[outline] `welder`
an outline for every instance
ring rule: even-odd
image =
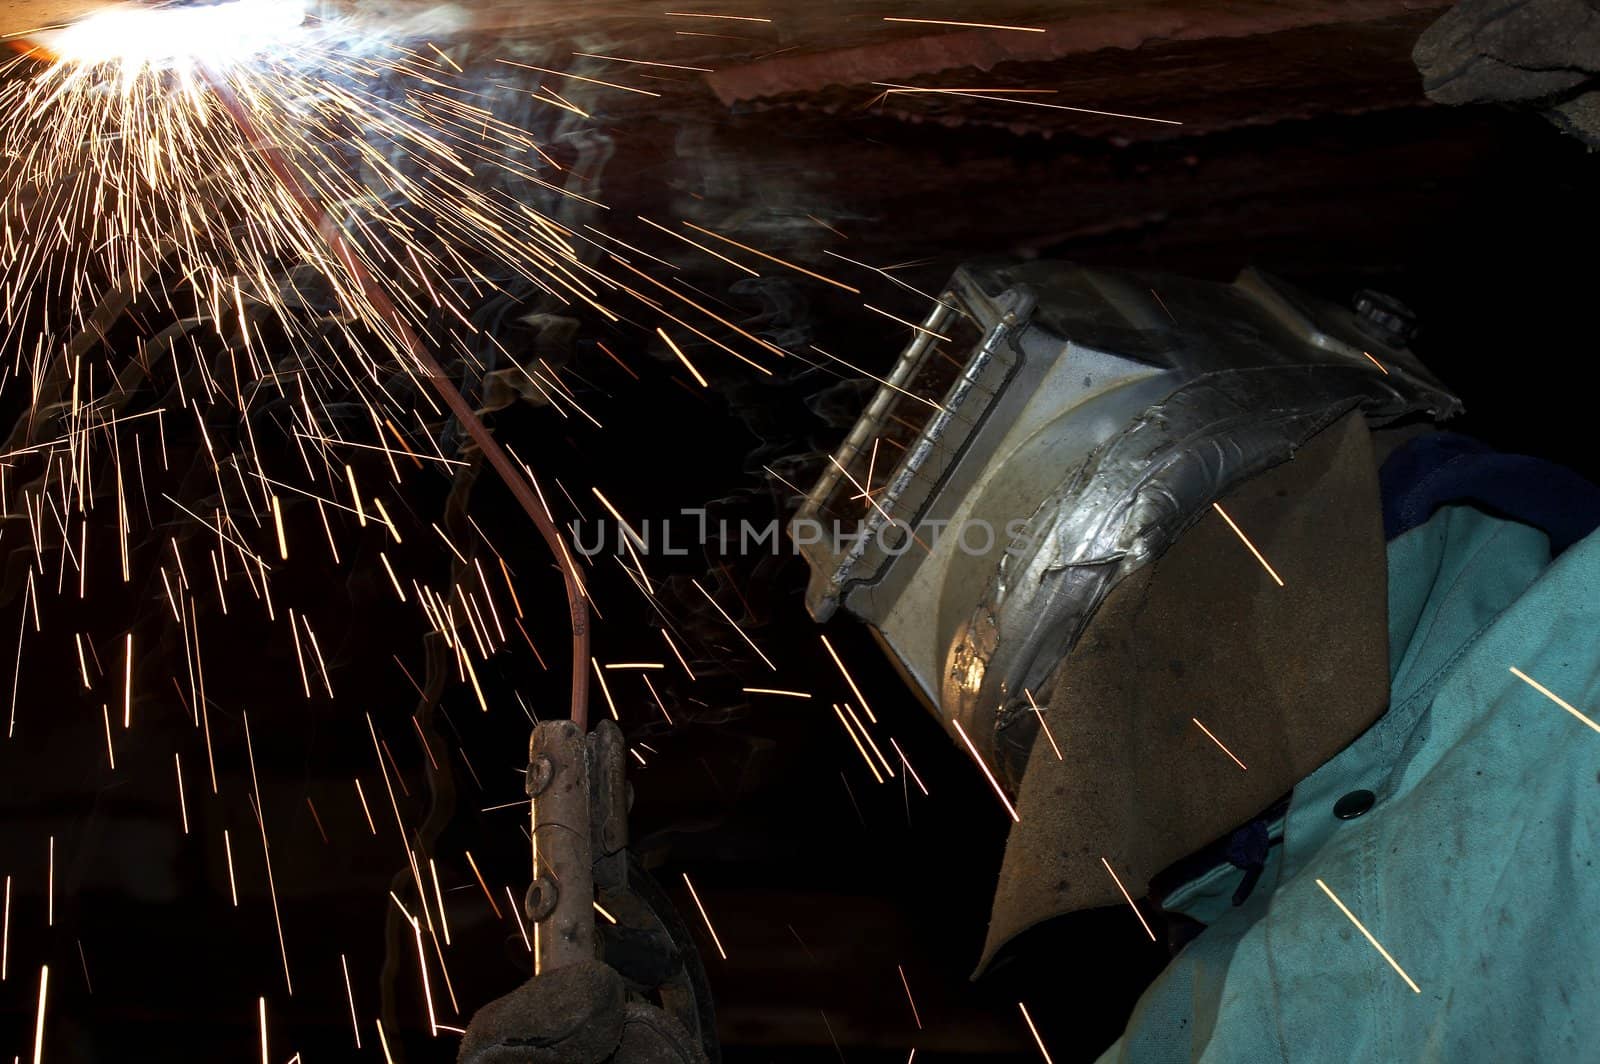
[[[1103,1061],[1592,1060],[1600,1040],[1600,933],[1588,915],[1600,900],[1600,534],[1600,489],[1553,463],[1506,454],[1436,428],[1458,405],[1407,350],[1414,322],[1402,304],[1367,291],[1348,309],[1318,303],[1250,270],[1229,287],[1036,263],[975,265],[961,271],[802,509],[806,522],[849,521],[848,535],[810,547],[810,609],[820,620],[841,606],[867,622],[925,704],[996,771],[1015,812],[979,972],[1041,922],[1078,910],[1141,901],[1140,924],[1167,937],[1173,956]],[[1528,104],[1592,143],[1599,57],[1592,9],[1562,0],[1508,5],[1467,1],[1439,21],[1416,48],[1428,92],[1440,101]]]
[[[840,605],[867,622],[925,703],[996,772],[1015,810],[980,970],[1039,922],[1148,894],[1139,918],[1177,951],[1107,1060],[1584,1059],[1600,1031],[1591,1003],[1600,989],[1600,935],[1584,914],[1597,897],[1600,809],[1600,662],[1592,650],[1600,622],[1600,490],[1553,464],[1499,454],[1432,425],[1458,406],[1406,349],[1409,313],[1379,293],[1362,293],[1353,312],[1315,302],[1254,271],[1224,286],[1035,262],[965,267],[802,509],[800,520],[850,519],[849,535],[809,546],[811,611],[823,619]],[[986,553],[971,528],[1010,530]]]

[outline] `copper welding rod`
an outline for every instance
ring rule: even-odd
[[[516,500],[532,520],[556,559],[563,577],[572,630],[571,717],[581,731],[587,731],[589,647],[588,611],[580,580],[556,526],[524,476],[519,471],[345,239],[344,234],[276,146],[262,136],[227,81],[207,64],[201,70],[210,90],[229,113],[242,134],[297,205],[302,215],[356,282],[378,316],[395,332],[453,415],[462,424]]]

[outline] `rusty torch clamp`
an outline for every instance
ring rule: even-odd
[[[535,933],[535,975],[595,957],[595,881],[618,880],[617,857],[624,859],[627,842],[625,780],[621,762],[622,742],[619,730],[609,721],[585,737],[575,722],[564,720],[539,723],[531,738],[525,790],[530,800],[532,879],[524,904]]]
[[[613,721],[601,721],[588,735],[570,719],[538,723],[531,739],[525,789],[530,801],[532,877],[525,899],[534,957],[534,977],[520,988],[482,1008],[471,1021],[458,1058],[464,1064],[706,1064],[718,1060],[714,1021],[704,971],[693,943],[666,896],[628,851],[628,795],[623,734]]]

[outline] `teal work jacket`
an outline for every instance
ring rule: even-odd
[[[1170,893],[1165,906],[1207,924],[1140,999],[1124,1035],[1101,1058],[1101,1062],[1553,1062],[1600,1061],[1600,531],[1551,560],[1544,533],[1464,507],[1449,507],[1388,544],[1391,707],[1368,731],[1296,787],[1286,815],[1269,829],[1274,845],[1259,883],[1240,907],[1230,903],[1243,872],[1224,864]],[[1397,970],[1351,920],[1352,915],[1392,957]]]

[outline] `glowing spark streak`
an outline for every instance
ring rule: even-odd
[[[1247,770],[1245,764],[1236,756],[1202,723],[1196,718],[1190,718],[1202,731],[1209,738],[1243,770]]]
[[[1046,1064],[1053,1064],[1052,1059],[1035,1024],[1028,1012],[1024,1003],[1019,1001],[1018,1005],[1022,1015],[1029,1029]]]
[[[437,1038],[438,1028],[425,954],[420,924],[415,917],[411,917],[410,922],[413,928],[418,957],[424,996],[426,1002],[431,1036]]]
[[[356,482],[355,474],[347,463],[344,467],[354,504],[354,508],[358,518],[359,526],[364,528],[367,524],[367,518]]]
[[[238,549],[245,555],[258,564],[264,566],[264,564],[258,555],[233,538],[222,534],[217,528],[197,515],[168,494],[163,493],[163,498],[170,502],[189,516],[200,523],[209,531],[216,532],[220,538]],[[183,583],[187,586],[186,577]]]
[[[891,779],[895,774],[887,759],[883,755],[880,749],[849,703],[844,703],[843,708],[849,715],[852,721],[872,750],[888,775]]]
[[[657,670],[665,668],[664,663],[656,662],[624,662],[620,663],[607,663],[604,667],[608,670]]]
[[[321,655],[319,642],[307,619],[302,616],[300,621],[304,624],[327,691],[330,698],[334,697],[330,678],[322,655]]]
[[[1026,88],[962,87],[908,87],[897,90],[906,93],[921,92],[939,94],[982,93],[995,96],[1028,95],[1055,95],[1059,90],[1051,89]]]
[[[648,546],[617,509],[597,487],[592,486],[591,491],[604,507],[621,526],[626,534],[642,549],[647,550]]]
[[[361,1046],[356,1008],[353,993],[353,987],[349,972],[347,960],[344,954],[340,954],[341,964],[349,1003],[355,1041],[355,1048],[359,1050]]]
[[[11,900],[11,878],[8,874],[5,881],[3,913],[0,917],[0,982],[4,982],[7,977],[9,942],[9,931]]]
[[[224,837],[226,861],[230,887],[230,895],[233,907],[238,908],[238,899],[234,869],[233,856],[231,850],[231,840],[228,830],[224,828]]]
[[[87,966],[86,956],[82,944],[81,939],[76,939],[75,941],[80,958],[80,963],[83,973],[86,987],[91,995],[93,994],[92,984]]]
[[[1385,376],[1389,375],[1389,372],[1383,364],[1368,352],[1362,351],[1363,355],[1382,371]]]
[[[375,1017],[375,1022],[380,1040],[380,1044],[383,1051],[386,1064],[394,1064],[381,1023],[381,1019]]]
[[[616,57],[583,52],[574,52],[573,55],[589,58],[594,58],[628,64],[695,72],[715,73],[712,69],[633,59]]]
[[[897,968],[912,1011],[914,1020],[918,1029],[921,1030],[925,1027],[922,1022],[909,985],[903,966],[897,964]]]
[[[1065,760],[1044,716],[1043,710],[1038,706],[1029,690],[1025,688],[1025,694],[1042,727],[1051,746],[1059,761]]]
[[[522,618],[524,614],[514,587],[509,570],[501,556],[498,560],[509,595],[512,601],[517,618]]]
[[[272,495],[271,503],[280,555],[284,561],[289,557],[280,501],[277,495]]]
[[[880,439],[876,437],[874,439],[865,480],[865,485],[861,493],[851,499],[870,499],[870,486],[873,482]]]
[[[593,903],[595,911],[598,913],[612,924],[617,926],[618,920],[596,901]]]
[[[951,338],[935,332],[922,326],[902,318],[869,304],[863,303],[863,307],[918,332],[947,343],[951,342]]]
[[[743,338],[780,358],[785,357],[787,353],[781,348],[761,338],[685,296],[680,292],[626,263],[622,263],[625,268],[647,282],[659,288]],[[640,299],[652,308],[765,375],[772,376],[771,371],[665,310],[660,304],[624,287],[623,291]],[[711,254],[715,253],[668,230],[661,230]],[[615,261],[622,262],[616,256],[611,255]]]
[[[288,992],[292,995],[293,991],[288,962],[286,943],[275,888],[275,882],[266,832],[264,804],[261,797],[253,752],[253,743],[248,722],[248,713],[244,710],[242,717],[247,743],[247,753],[251,769],[252,785],[255,794],[256,816],[260,828],[272,906]]]
[[[7,735],[8,739],[14,736],[17,699],[20,687],[20,672],[22,660],[22,648],[27,618],[26,608],[24,608],[19,625],[17,660],[14,672],[10,716]],[[33,579],[34,569],[30,566],[25,590],[24,607],[28,604],[30,595],[36,595]],[[35,613],[35,627],[37,632],[39,626],[37,613]],[[36,597],[33,608],[37,611]],[[36,543],[36,554],[39,549]]]
[[[758,23],[770,23],[774,20],[770,18],[706,13],[695,13],[675,11],[667,11],[664,15],[678,17],[689,17],[751,22]]]
[[[658,327],[656,331],[661,338],[665,341],[674,354],[703,388],[709,388],[708,382],[692,363],[678,346],[664,330]]]
[[[890,742],[910,776],[927,797],[930,793],[928,789],[915,771],[905,754],[896,741],[891,737]]]
[[[597,346],[633,379],[637,382],[642,378],[625,363],[602,342],[597,341]],[[677,267],[658,258],[656,261],[660,262],[672,269],[677,269]],[[646,257],[655,258],[647,255]]]
[[[860,295],[859,289],[840,282],[734,240],[688,221],[681,223],[696,231],[723,241],[733,246],[790,269],[844,290],[853,294]]]
[[[1015,809],[996,778],[991,771],[964,730],[959,720],[952,720],[956,730],[975,762],[988,780],[997,795],[1014,822],[1020,823],[1020,818]]]
[[[948,409],[941,404],[923,396],[915,394],[885,379],[875,375],[814,345],[810,345],[811,349],[821,355],[894,391],[911,400],[922,403],[937,411],[949,413]]]
[[[302,680],[304,696],[309,700],[311,696],[309,685],[309,679],[299,638],[299,626],[295,619],[295,613],[292,608],[289,612],[290,625],[299,669]]]
[[[111,770],[115,772],[115,766],[114,749],[112,745],[112,737],[108,706],[104,702],[102,706],[106,740],[109,761]]]
[[[401,603],[407,602],[405,594],[388,559],[384,553],[380,551],[380,558],[385,570],[389,577]]]
[[[659,630],[672,652],[691,680],[692,682],[696,679],[695,675],[678,649],[664,628]]]
[[[700,900],[696,891],[689,879],[687,873],[682,873],[685,883],[700,913],[723,960],[727,960],[727,955],[712,925],[706,910]]]
[[[1140,922],[1152,942],[1157,941],[1156,937],[1129,893],[1125,888],[1106,858],[1102,857],[1102,863]]]
[[[210,556],[222,611],[225,617],[228,613],[228,608],[221,569],[218,563],[218,554],[212,550]]]
[[[503,915],[499,908],[469,850],[464,852],[470,866],[493,910],[497,919],[503,919]]]
[[[1212,506],[1219,513],[1268,573],[1278,586],[1283,587],[1284,582],[1261,553],[1231,518],[1215,501]]]
[[[370,808],[364,794],[359,778],[352,778],[365,816],[368,821],[371,834],[375,836],[377,833],[374,820],[370,812]]]
[[[613,715],[614,719],[620,722],[620,717],[601,668],[596,660],[591,657],[591,663],[608,706]]]
[[[396,906],[401,912],[408,924],[412,922],[413,918],[409,910],[400,900],[393,890],[389,890],[389,896]]]
[[[438,889],[438,866],[434,862],[434,858],[428,858],[427,863],[427,874],[434,878],[434,900],[438,905],[438,922],[445,932],[445,946],[450,946],[450,917],[445,916],[445,891]]]
[[[461,72],[462,68],[445,53],[436,46],[429,42],[428,47],[433,50],[444,63],[447,64],[458,72]]]
[[[1539,683],[1532,679],[1516,667],[1510,667],[1509,671],[1528,684],[1593,730],[1600,734],[1600,725]]]
[[[552,103],[556,106],[586,119],[593,118],[591,114],[574,105],[550,87],[541,85],[539,89],[530,94],[536,99]],[[544,93],[548,93],[548,97],[541,96],[537,93],[542,90]],[[574,194],[574,198],[583,199]]]
[[[1026,27],[998,24],[988,24],[960,21],[937,20],[902,17],[883,17],[884,22],[943,26],[974,29],[985,29],[1020,32],[1045,33],[1047,29],[1038,27]]]
[[[295,429],[293,434],[296,439],[313,441],[328,446],[334,445],[381,452],[387,457],[397,480],[399,477],[398,469],[394,467],[393,456],[397,453],[390,448],[322,436],[310,435]],[[431,455],[418,456],[406,446],[406,453],[420,469],[422,460],[453,467],[469,465],[468,462]],[[396,436],[404,446],[404,439],[396,433]]]
[[[675,724],[656,690],[647,675],[641,677],[644,681],[653,699],[661,711],[669,726],[673,726]]]
[[[323,840],[324,844],[329,844],[329,839],[311,798],[308,794],[305,799],[309,810],[313,818],[314,824]]]
[[[484,592],[484,596],[502,644],[506,642],[506,635],[499,617],[493,594],[479,560],[475,557],[473,563],[474,567],[478,574],[480,582]]]
[[[176,751],[174,756],[176,769],[178,793],[180,801],[180,810],[184,835],[189,835],[189,825],[187,817],[186,803],[181,766],[181,757]]]
[[[438,935],[430,928],[429,938],[433,945],[436,957],[440,965],[441,971],[450,1001],[453,1013],[459,1015],[460,1009],[459,1003],[455,994],[446,964],[443,949],[440,944]],[[455,1030],[441,1023],[436,1026],[441,1030]]]
[[[606,87],[653,97],[660,98],[661,94],[634,87],[618,84],[561,71],[518,63],[503,59],[497,59],[496,62],[511,66]]]
[[[318,499],[318,512],[324,526],[333,561],[336,566],[342,564],[328,519],[326,510],[322,500]]]
[[[508,896],[508,903],[513,913],[526,948],[532,953],[534,948],[533,944],[529,939],[520,909],[510,887],[506,885],[505,889]]]
[[[759,273],[707,247],[642,216],[635,216],[641,221],[648,225],[738,269],[754,277],[760,277]]]
[[[124,729],[130,728],[131,723],[131,686],[133,666],[133,635],[131,631],[126,635],[125,654],[125,683],[124,712]]]
[[[834,704],[833,708],[841,723],[867,765],[876,782],[880,784],[885,782],[884,778],[878,771],[874,763],[854,731],[848,719],[844,714],[838,704]]]
[[[431,527],[444,543],[463,565],[468,564],[466,558],[452,542],[436,522],[431,522]]]
[[[1178,126],[1183,125],[1181,121],[1132,114],[1111,112],[1087,108],[1020,99],[1010,96],[994,96],[962,91],[885,83],[871,83],[876,87],[883,87],[895,94],[927,93],[1007,103],[1049,109]]]
[[[386,418],[383,423],[400,446],[411,460],[416,468],[422,469],[422,458],[426,457],[431,461],[437,461],[447,464],[466,464],[443,458],[443,454],[436,448],[436,455],[430,456],[419,456],[412,448],[403,434],[397,429],[392,420]],[[384,448],[386,455],[390,454],[387,448]],[[389,463],[393,466],[392,456]]]
[[[809,699],[814,696],[809,692],[793,691],[777,689],[745,687],[741,690],[746,693],[770,695],[804,699]]]
[[[33,1064],[41,1064],[44,1041],[44,1028],[49,978],[49,966],[42,966],[40,980],[37,1011],[33,1060]]]
[[[373,502],[378,511],[380,516],[397,544],[403,542],[397,528],[389,515],[380,498],[374,497]]]
[[[649,259],[671,270],[680,269],[677,265],[651,254],[586,224],[584,228],[607,241],[620,245],[629,251]],[[599,347],[636,380],[640,379],[635,373],[602,343],[598,343]]]
[[[271,1064],[269,1056],[265,997],[259,997],[258,1002],[259,1022],[261,1053],[261,1064]]]
[[[734,628],[761,659],[773,671],[777,671],[776,667],[734,621],[731,617],[699,583],[696,579],[691,579],[693,584],[707,599],[724,619]]]
[[[819,226],[831,232],[842,239],[846,240],[850,239],[841,230],[811,214],[807,214],[806,217]]]
[[[825,635],[820,635],[821,641],[825,648],[845,679],[856,699],[860,703],[870,722],[876,724],[878,721],[856,683],[846,669],[842,661]]]
[[[1421,994],[1420,989],[1389,953],[1323,881],[1319,878],[1314,881],[1389,964],[1405,981],[1415,993]]]

